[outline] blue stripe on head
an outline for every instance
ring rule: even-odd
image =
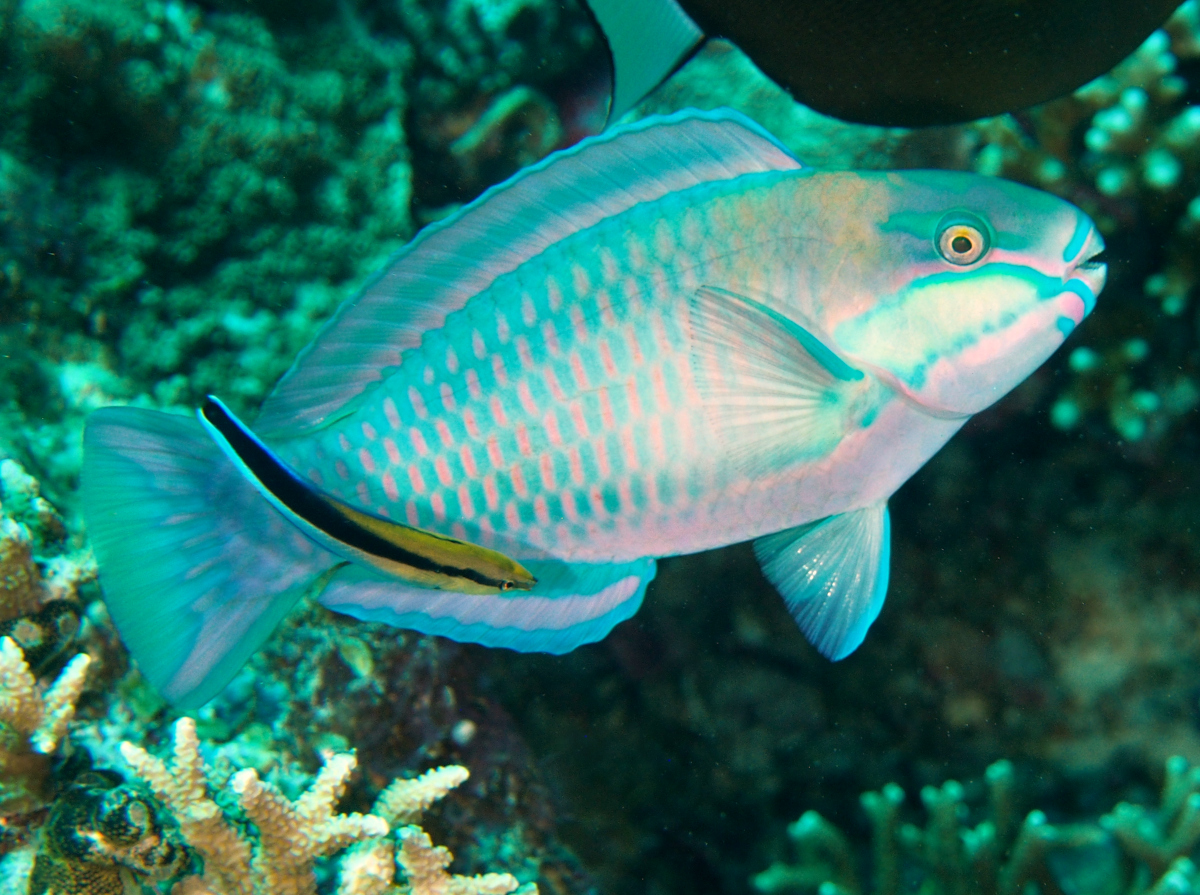
[[[1080,253],[1092,229],[1091,221],[1084,215],[1080,214],[1077,219],[1076,227],[1072,237],[1064,249],[1062,258],[1066,262],[1070,262]]]

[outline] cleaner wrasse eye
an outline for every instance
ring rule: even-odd
[[[98,409],[85,427],[82,500],[110,615],[146,677],[179,706],[198,705],[217,693],[305,594],[343,615],[489,646],[560,654],[599,639],[637,610],[661,558],[751,540],[764,571],[815,648],[835,660],[859,646],[885,601],[891,549],[887,501],[966,421],[1014,388],[1056,350],[1092,309],[1104,284],[1103,242],[1087,215],[1058,197],[1000,179],[947,171],[837,172],[806,169],[766,132],[736,113],[687,111],[618,127],[529,167],[414,239],[337,312],[284,376],[248,429],[213,398],[195,418],[130,407]]]
[[[319,490],[288,468],[219,401],[210,395],[197,415],[232,461],[242,466],[247,476],[260,492],[296,525],[333,552],[374,567],[397,578],[433,588],[479,594],[531,589],[537,581],[523,566],[496,551],[401,524],[360,510]]]

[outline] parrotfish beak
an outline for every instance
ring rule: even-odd
[[[1105,243],[1095,226],[1089,223],[1088,232],[1081,246],[1067,269],[1065,280],[1067,291],[1078,295],[1083,307],[1077,308],[1077,316],[1072,314],[1077,325],[1095,306],[1097,297],[1105,285],[1107,276],[1107,266],[1105,256]]]

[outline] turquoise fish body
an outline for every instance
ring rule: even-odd
[[[837,659],[857,648],[883,602],[890,546],[886,501],[968,418],[1012,389],[1051,353],[1091,309],[1103,284],[1102,242],[1086,215],[1055,197],[1003,181],[950,172],[818,172],[802,168],[766,134],[731,113],[688,113],[631,125],[555,156],[490,191],[446,224],[424,232],[330,322],[268,399],[253,429],[296,480],[369,514],[499,551],[526,566],[538,581],[527,593],[462,593],[412,585],[309,538],[262,484],[248,486],[235,448],[184,420],[113,409],[88,425],[85,505],[114,619],[155,682],[176,701],[203,701],[217,691],[306,587],[336,611],[465,640],[556,653],[599,638],[638,607],[657,558],[752,539],[761,562],[811,641]],[[169,611],[185,614],[169,659],[142,618],[151,589],[181,578],[197,582]],[[209,551],[153,564],[129,548],[129,527],[152,525]],[[188,513],[134,513],[124,493],[160,493],[169,483],[193,502]],[[216,574],[213,559],[246,550],[287,575],[273,587],[246,571]],[[161,459],[178,451],[193,457],[194,469],[174,471]],[[239,612],[239,636],[221,621]]]

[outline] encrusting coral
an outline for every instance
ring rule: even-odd
[[[82,692],[90,659],[85,653],[75,656],[47,689],[40,689],[18,645],[8,636],[0,639],[0,815],[23,813],[45,805],[48,796],[50,756],[56,749],[74,715],[76,702]]]
[[[487,874],[475,877],[452,876],[445,869],[452,857],[447,849],[435,847],[421,828],[408,825],[398,830],[399,851],[389,833],[395,824],[412,824],[428,806],[468,778],[466,768],[440,767],[414,780],[397,780],[382,792],[370,814],[337,814],[334,809],[357,763],[352,753],[330,754],[312,785],[295,801],[288,800],[275,786],[261,780],[252,768],[236,772],[228,784],[243,814],[258,834],[247,837],[211,796],[194,720],[184,717],[175,723],[173,756],[170,764],[127,742],[121,745],[124,759],[176,818],[182,837],[204,862],[201,873],[184,878],[173,891],[178,895],[316,895],[315,860],[353,845],[341,862],[338,895],[503,895],[518,889],[520,883],[509,874]],[[397,863],[408,881],[394,886]],[[536,886],[522,888],[523,895],[536,894]]]
[[[793,864],[776,863],[752,879],[755,889],[766,894],[818,892],[822,895],[896,895],[910,890],[912,864],[919,868],[920,895],[1023,895],[1032,891],[1047,895],[1076,892],[1094,895],[1190,895],[1200,892],[1200,873],[1189,857],[1200,842],[1200,768],[1191,768],[1184,758],[1176,756],[1168,760],[1159,808],[1153,810],[1123,802],[1096,823],[1052,824],[1041,811],[1031,811],[1021,823],[1016,813],[1014,768],[1009,761],[995,762],[985,773],[989,805],[988,816],[974,827],[968,826],[964,787],[955,781],[925,787],[920,794],[929,818],[924,829],[899,821],[904,792],[894,783],[860,797],[872,828],[872,886],[863,886],[852,844],[838,828],[814,811],[808,811],[787,829],[799,859]]]

